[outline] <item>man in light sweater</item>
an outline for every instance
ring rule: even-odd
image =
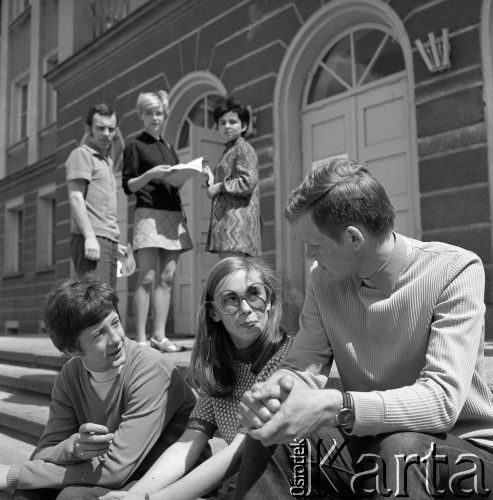
[[[239,420],[250,429],[238,482],[237,499],[284,498],[307,495],[329,498],[335,494],[358,498],[369,497],[377,499],[401,496],[416,499],[465,496],[477,498],[487,496],[493,488],[493,400],[485,379],[484,350],[484,271],[480,259],[470,251],[438,242],[424,243],[393,232],[394,210],[383,188],[367,169],[349,160],[335,159],[311,173],[291,195],[284,214],[306,246],[306,257],[319,263],[312,272],[294,345],[277,373],[268,381],[253,387],[242,399]],[[344,391],[325,388],[333,361],[337,364]]]
[[[120,323],[117,295],[109,285],[96,277],[88,277],[63,281],[56,285],[48,295],[44,315],[46,326],[55,347],[73,357],[63,367],[54,384],[48,422],[30,461],[23,464],[10,466],[0,465],[0,489],[8,488],[17,489],[15,499],[96,499],[111,489],[123,488],[130,482],[141,477],[168,446],[173,445],[183,432],[196,399],[192,391],[176,367],[157,351],[128,340]],[[208,447],[204,456],[211,456]]]

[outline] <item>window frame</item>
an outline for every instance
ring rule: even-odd
[[[31,4],[30,0],[12,0],[12,20],[14,20],[21,16],[30,6]]]
[[[5,208],[5,228],[4,241],[8,241],[12,244],[5,245],[4,264],[5,274],[18,274],[23,272],[25,240],[25,204],[24,197],[22,196],[7,201]]]
[[[44,55],[42,64],[43,64],[42,102],[41,117],[41,129],[47,128],[57,122],[57,94],[52,84],[47,81],[45,75],[55,67],[58,63],[58,50],[52,50],[52,51]]]
[[[30,82],[29,73],[26,73],[16,79],[12,83],[12,96],[11,129],[11,135],[10,140],[11,146],[28,138],[29,97],[29,86]],[[25,94],[23,90],[25,87]],[[25,96],[25,103],[23,99]]]
[[[41,270],[50,269],[54,267],[56,263],[56,183],[51,183],[39,189],[38,188],[37,209],[37,219],[36,242],[37,251],[36,254],[36,269]]]

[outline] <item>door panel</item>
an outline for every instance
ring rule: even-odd
[[[396,211],[396,231],[414,237],[413,205],[411,168],[409,163],[407,117],[406,87],[404,79],[395,83],[385,85],[366,92],[356,97],[358,154],[357,160],[366,163],[372,173],[384,187]]]
[[[183,334],[187,334],[191,333],[190,326],[191,302],[192,290],[192,272],[193,250],[181,253],[178,262],[173,287],[173,307],[174,333]],[[195,178],[184,183],[180,190],[180,196],[182,201],[182,205],[186,215],[188,229],[192,238],[192,241],[195,247],[193,210],[192,199],[193,201],[193,185]],[[192,160],[190,152],[184,153],[180,151],[180,162],[186,163]]]
[[[354,106],[354,102],[348,99],[329,106],[312,111],[305,112],[303,116],[303,155],[304,175],[331,158],[340,156],[352,158],[355,153]]]
[[[303,153],[304,175],[332,157],[343,156],[366,164],[372,173],[383,185],[396,211],[396,230],[409,236],[415,236],[412,185],[412,174],[409,162],[409,145],[407,123],[406,81],[402,79],[341,100],[318,109],[305,111],[303,117]]]
[[[121,179],[122,175],[121,171],[115,173],[116,182],[118,187],[117,196],[117,222],[120,229],[120,243],[126,245],[128,242],[128,197],[123,191]],[[116,289],[119,300],[119,305],[120,311],[126,311],[121,314],[121,319],[124,329],[127,325],[128,309],[128,277],[118,277],[116,285]]]
[[[195,200],[197,200],[196,207],[196,219],[198,223],[195,253],[196,259],[196,271],[194,279],[194,294],[192,303],[196,312],[200,304],[200,299],[203,286],[213,266],[217,263],[219,259],[218,255],[209,252],[205,250],[210,222],[211,202],[207,195],[205,183],[203,179],[197,187]],[[197,152],[197,156],[202,156],[208,161],[212,171],[219,161],[224,149],[224,142],[218,131],[199,128],[194,128],[192,138],[193,148]],[[192,318],[192,325],[196,318],[196,313]]]
[[[218,260],[217,255],[205,251],[210,218],[210,209],[211,203],[206,193],[205,178],[201,176],[197,176],[184,184],[180,190],[182,202],[187,218],[187,225],[191,235],[194,246],[192,250],[181,255],[178,263],[173,292],[174,304],[174,328],[176,334],[191,334],[194,330],[194,323],[199,305],[203,285],[211,269]],[[224,148],[224,144],[218,132],[196,127],[191,127],[191,149],[179,151],[180,161],[184,163],[201,156],[208,159],[212,169],[217,164]]]

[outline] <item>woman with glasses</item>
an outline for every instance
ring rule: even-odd
[[[133,248],[136,252],[138,268],[138,277],[133,302],[136,333],[136,342],[146,345],[146,324],[150,304],[152,304],[153,324],[151,339],[151,346],[164,352],[175,352],[181,349],[166,338],[165,330],[169,309],[172,285],[177,264],[180,253],[192,249],[192,242],[186,224],[178,189],[166,182],[166,176],[170,173],[169,167],[179,163],[178,157],[172,146],[163,140],[162,133],[165,121],[169,111],[168,95],[164,90],[155,92],[142,93],[138,96],[136,108],[137,114],[144,126],[144,131],[125,147],[122,177],[123,189],[127,195],[136,194],[136,206],[134,226]]]
[[[242,395],[255,383],[266,380],[276,369],[289,350],[292,341],[280,327],[281,311],[281,298],[279,282],[272,269],[260,258],[248,257],[228,257],[214,266],[203,289],[202,302],[197,319],[196,338],[192,354],[189,377],[200,396],[181,438],[162,455],[141,480],[127,492],[112,492],[104,496],[102,500],[125,499],[130,500],[195,499],[217,488],[239,469],[246,430],[239,427],[237,419],[238,406]],[[193,469],[200,454],[217,430],[229,445]]]

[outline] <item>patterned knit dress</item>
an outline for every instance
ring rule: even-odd
[[[238,408],[242,395],[257,382],[262,382],[266,380],[276,371],[279,364],[287,354],[292,344],[292,338],[286,336],[286,338],[272,357],[265,365],[258,375],[254,375],[251,370],[255,348],[255,343],[244,349],[235,349],[233,364],[233,368],[236,379],[236,384],[233,394],[227,397],[213,397],[206,395],[201,395],[193,410],[188,422],[187,428],[201,431],[212,437],[217,429],[227,443],[231,443],[238,432],[247,432],[241,428],[237,419]]]

